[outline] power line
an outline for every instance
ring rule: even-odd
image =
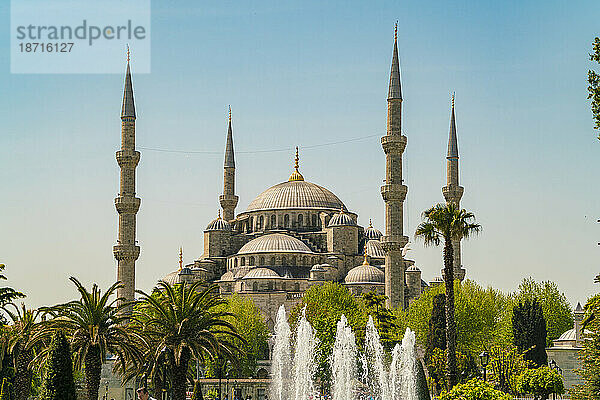
[[[153,148],[140,146],[139,149],[148,151],[152,151],[168,153],[189,154],[222,154],[224,151],[214,151],[192,150],[179,150],[175,149]],[[379,134],[370,135],[333,142],[304,146],[300,147],[303,149],[310,149],[341,144],[363,140],[379,136]],[[262,153],[285,152],[290,151],[295,149],[295,147],[287,147],[285,148],[261,150],[241,151],[236,151],[236,154],[253,154]]]

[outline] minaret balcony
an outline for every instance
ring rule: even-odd
[[[464,192],[464,187],[456,185],[450,185],[442,187],[442,191],[443,195],[447,202],[453,202],[458,203],[462,197]]]
[[[404,201],[406,197],[407,191],[408,189],[406,185],[398,184],[386,184],[381,187],[381,194],[385,202],[392,201]]]
[[[116,260],[136,260],[139,256],[140,251],[140,247],[135,245],[126,245],[118,244],[113,247],[113,253]]]
[[[409,238],[403,235],[383,235],[380,240],[382,244],[384,251],[401,251],[405,247],[408,242]]]
[[[141,199],[136,197],[131,197],[127,196],[127,197],[120,196],[115,199],[115,206],[119,214],[125,214],[130,213],[128,214],[133,214],[137,213],[140,207]]]
[[[140,158],[140,152],[133,150],[129,150],[121,150],[116,152],[116,158],[118,163],[120,167],[127,166],[132,166],[134,167],[138,165]]]
[[[219,201],[223,209],[224,208],[234,208],[238,205],[239,197],[236,195],[220,195],[219,197]]]
[[[383,149],[386,154],[391,153],[403,153],[406,147],[407,141],[406,136],[402,135],[386,135],[381,138],[381,141]]]

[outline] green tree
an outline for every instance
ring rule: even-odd
[[[435,348],[443,350],[446,350],[446,329],[445,306],[445,293],[439,293],[434,296],[432,305],[431,316],[429,320],[427,337],[425,351],[425,360],[429,361]]]
[[[32,362],[42,344],[42,340],[36,336],[40,326],[38,319],[40,312],[36,310],[27,309],[23,303],[20,307],[13,303],[9,303],[2,308],[10,318],[12,324],[8,327],[7,338],[7,346],[6,350],[12,355],[14,368],[14,375],[13,388],[16,400],[25,400],[29,397],[31,389],[34,366]]]
[[[314,285],[306,291],[301,301],[292,311],[289,318],[292,326],[296,324],[302,314],[302,310],[306,307],[306,317],[315,331],[315,335],[319,340],[317,376],[324,382],[330,382],[330,366],[329,362],[334,346],[337,323],[342,315],[345,315],[359,343],[363,343],[367,318],[363,305],[359,300],[350,293],[346,287],[338,283],[328,282],[321,285]]]
[[[88,400],[97,400],[99,391],[101,368],[108,353],[116,355],[121,363],[139,353],[139,348],[126,328],[127,316],[122,312],[130,305],[123,301],[119,306],[120,298],[110,301],[111,296],[123,285],[117,282],[103,293],[95,283],[89,292],[75,277],[69,279],[75,284],[81,299],[43,309],[57,317],[47,322],[46,332],[61,331],[65,333],[70,340],[71,348],[74,353],[74,363],[77,370],[85,367],[86,392]]]
[[[7,378],[4,378],[2,382],[2,387],[0,393],[0,400],[12,400],[11,391],[11,385]]]
[[[512,397],[501,391],[496,390],[488,383],[484,382],[479,379],[473,379],[465,383],[455,386],[451,391],[442,393],[439,398],[441,400],[512,400]]]
[[[466,239],[480,231],[481,226],[474,222],[474,214],[458,208],[452,202],[450,204],[438,204],[428,209],[423,212],[423,222],[416,228],[415,237],[423,240],[426,246],[433,245],[438,246],[444,241],[443,259],[444,263],[444,276],[446,300],[445,304],[446,318],[446,344],[448,384],[451,389],[457,382],[456,369],[456,330],[454,286],[454,269],[453,265],[454,253],[452,241]]]
[[[591,109],[595,123],[594,128],[600,131],[600,75],[593,70],[588,70],[588,99],[591,99]],[[589,54],[590,60],[600,64],[600,38],[597,36],[592,44],[593,53]]]
[[[494,382],[496,387],[500,390],[507,393],[517,393],[517,379],[520,374],[527,369],[527,361],[524,360],[523,356],[514,345],[497,346],[490,347],[489,355],[490,359],[488,369],[491,373],[489,376],[491,382]]]
[[[515,294],[515,303],[536,299],[540,303],[546,323],[547,337],[546,346],[550,346],[552,341],[560,337],[561,334],[572,328],[573,322],[572,309],[565,295],[559,289],[556,283],[549,281],[537,282],[530,278],[526,278],[520,284]]]
[[[512,318],[514,343],[518,350],[524,354],[524,359],[533,363],[536,368],[547,364],[547,356],[545,348],[546,344],[546,325],[540,304],[535,299],[531,301],[527,300],[515,306],[513,310],[513,316]]]
[[[235,326],[227,319],[236,317],[225,309],[226,301],[215,293],[216,285],[211,285],[201,290],[203,282],[199,281],[192,284],[179,284],[174,286],[161,280],[152,296],[140,290],[141,299],[134,311],[133,318],[134,322],[130,327],[136,336],[142,337],[151,351],[145,355],[150,358],[145,361],[153,368],[151,375],[154,379],[160,376],[159,369],[161,365],[167,365],[172,388],[173,399],[185,399],[188,365],[191,359],[204,360],[221,356],[237,363],[239,359],[239,348],[235,345],[236,341],[246,342],[244,338],[236,332]]]
[[[519,376],[517,386],[518,391],[524,394],[529,394],[534,396],[536,400],[547,400],[550,394],[561,394],[565,392],[561,375],[556,371],[546,366],[542,366],[536,369],[527,369]]]
[[[395,345],[399,342],[399,328],[396,322],[396,318],[392,311],[385,306],[386,296],[371,291],[363,295],[362,298],[364,302],[366,314],[372,316],[376,327],[379,333],[382,344],[386,350],[391,351]]]
[[[236,294],[227,299],[227,303],[222,306],[224,311],[233,315],[224,319],[231,323],[237,333],[246,340],[243,341],[233,338],[234,346],[242,350],[236,368],[232,368],[229,372],[231,377],[253,377],[256,370],[257,360],[266,359],[268,355],[268,341],[270,334],[262,316],[252,299],[240,296]],[[206,360],[205,365],[209,376],[216,377],[216,367],[213,360]]]
[[[40,400],[75,400],[77,399],[73,374],[73,368],[69,343],[62,332],[58,331],[54,335],[49,347],[49,353],[45,365],[45,369],[41,392]]]
[[[583,384],[577,385],[571,390],[572,400],[596,400],[600,399],[600,294],[597,294],[589,299],[585,306],[586,316],[584,322],[584,327],[587,332],[583,352],[580,357],[582,364],[581,368],[578,372],[583,379]]]
[[[493,345],[505,345],[512,343],[511,328],[512,307],[513,303],[510,296],[490,287],[485,288],[470,280],[466,280],[461,283],[455,281],[455,314],[457,329],[457,350],[477,358],[480,353]],[[407,311],[394,310],[400,323],[414,330],[419,344],[426,349],[430,334],[429,322],[434,309],[433,304],[435,296],[444,293],[444,286],[440,285],[423,292],[420,297],[411,303]]]

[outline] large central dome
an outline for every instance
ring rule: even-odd
[[[260,194],[249,204],[247,211],[282,209],[316,209],[347,210],[346,207],[338,197],[330,191],[316,184],[301,180],[291,180],[271,187]]]

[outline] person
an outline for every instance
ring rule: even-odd
[[[142,388],[137,389],[138,400],[157,400],[150,396],[148,390],[144,387],[140,387]]]

